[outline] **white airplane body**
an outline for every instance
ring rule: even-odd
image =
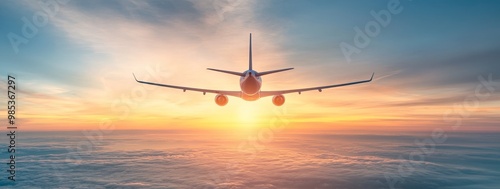
[[[322,93],[322,89],[338,87],[370,82],[373,80],[374,72],[369,80],[358,81],[347,83],[323,86],[288,90],[266,91],[261,91],[262,81],[261,76],[274,73],[290,70],[295,68],[287,68],[262,72],[258,72],[252,69],[252,39],[250,33],[249,62],[249,69],[243,72],[238,72],[208,68],[206,69],[210,70],[240,76],[240,91],[232,91],[216,90],[196,88],[187,87],[148,82],[139,80],[138,81],[134,74],[134,79],[139,83],[171,88],[180,89],[184,91],[193,91],[202,92],[203,94],[210,93],[217,94],[214,101],[220,106],[225,106],[228,102],[228,96],[232,96],[241,98],[247,101],[254,101],[267,96],[273,96],[272,101],[274,105],[279,106],[283,105],[285,101],[283,94],[292,93],[296,92],[300,94],[305,91],[317,90]]]

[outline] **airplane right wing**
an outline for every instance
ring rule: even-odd
[[[359,81],[347,83],[331,85],[315,87],[307,88],[295,89],[289,90],[269,91],[261,91],[260,93],[260,97],[264,97],[271,96],[280,95],[289,93],[293,93],[298,92],[299,94],[302,92],[306,91],[317,90],[322,93],[322,89],[332,88],[345,86],[358,84],[363,83],[371,82],[373,78],[374,74],[375,73],[373,73],[370,79],[366,80]]]
[[[203,94],[208,93],[222,94],[224,95],[237,97],[241,98],[241,91],[230,91],[216,90],[206,89],[187,87],[179,86],[163,84],[157,83],[149,82],[138,80],[137,79],[133,73],[133,75],[135,80],[139,83],[152,85],[164,87],[179,89],[183,90],[184,92],[187,91],[191,91],[202,92]]]

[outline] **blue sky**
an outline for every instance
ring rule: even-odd
[[[364,28],[367,23],[375,20],[369,12],[387,10],[388,4],[399,2],[386,0],[368,1],[279,1],[80,1],[74,0],[63,4],[58,3],[59,9],[27,44],[20,44],[18,54],[13,49],[8,37],[10,32],[22,35],[23,17],[30,19],[39,11],[44,11],[37,1],[2,1],[0,8],[0,32],[4,37],[0,40],[1,76],[13,73],[19,76],[22,82],[26,106],[30,106],[27,117],[34,116],[33,120],[42,119],[45,107],[39,103],[50,99],[54,107],[59,107],[55,114],[65,117],[84,112],[91,117],[80,117],[79,122],[109,112],[109,104],[123,93],[127,93],[134,84],[130,76],[133,71],[143,76],[148,68],[160,64],[163,70],[158,81],[196,87],[204,86],[212,88],[237,89],[236,79],[229,76],[208,73],[203,69],[210,67],[242,71],[246,68],[248,32],[254,33],[254,57],[256,70],[265,70],[291,66],[297,69],[291,72],[265,78],[265,89],[286,88],[327,84],[367,78],[372,72],[376,72],[376,83],[367,87],[355,87],[331,93],[337,100],[330,103],[320,103],[331,99],[331,95],[311,95],[306,98],[291,96],[296,105],[307,104],[309,110],[296,113],[327,118],[329,112],[346,112],[338,107],[351,103],[353,109],[370,109],[362,112],[350,112],[345,114],[364,113],[382,120],[401,119],[412,120],[421,118],[441,122],[442,113],[471,94],[479,83],[478,77],[491,75],[494,81],[500,76],[500,41],[498,37],[500,30],[500,3],[496,1],[400,1],[401,13],[392,15],[388,25],[381,28],[379,34],[371,38],[370,44],[359,53],[351,56],[352,61],[347,62],[339,45],[343,42],[352,44],[356,33],[354,27]],[[168,119],[179,117],[195,118],[203,117],[202,112],[210,111],[213,105],[212,99],[201,97],[196,94],[181,94],[176,91],[146,88],[151,92],[146,101],[164,99],[150,104],[144,103],[136,110],[166,108],[165,112],[185,112],[171,117],[163,114],[157,116]],[[469,125],[482,125],[491,129],[500,122],[497,113],[500,105],[498,95],[482,100]],[[373,115],[378,111],[402,111],[396,107],[403,107],[421,110],[410,115],[393,114]],[[196,107],[199,112],[183,108],[185,104]],[[495,91],[500,90],[498,82],[493,82]],[[425,108],[439,109],[435,112],[426,112]],[[321,96],[312,101],[311,96]],[[238,106],[244,104],[235,99]]]

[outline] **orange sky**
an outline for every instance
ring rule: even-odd
[[[423,64],[420,58],[432,57],[432,53],[414,55],[419,49],[413,43],[395,44],[388,34],[376,39],[370,48],[363,51],[366,57],[347,63],[335,43],[324,45],[331,40],[350,40],[352,33],[351,22],[345,33],[339,32],[317,36],[302,29],[288,30],[296,26],[308,26],[311,22],[296,20],[261,20],[258,10],[267,5],[244,1],[241,4],[222,4],[214,6],[202,2],[192,3],[198,13],[191,17],[180,13],[156,20],[140,20],[140,14],[134,14],[133,10],[149,10],[147,4],[123,5],[131,9],[113,11],[109,8],[90,14],[77,4],[66,4],[50,22],[19,54],[9,54],[7,59],[19,63],[5,66],[19,77],[18,114],[20,128],[26,130],[75,130],[98,129],[101,120],[111,120],[116,129],[244,129],[266,127],[272,120],[277,118],[276,109],[268,96],[253,103],[230,97],[228,106],[220,107],[215,104],[213,94],[203,95],[199,93],[142,85],[134,81],[132,73],[142,80],[193,87],[227,90],[239,90],[238,77],[207,71],[207,67],[238,71],[244,71],[247,67],[248,55],[248,33],[253,32],[253,55],[254,69],[261,71],[290,67],[294,70],[263,77],[263,90],[275,90],[317,86],[368,79],[372,72],[377,73],[372,83],[325,90],[321,93],[315,91],[286,95],[285,114],[277,117],[288,121],[288,128],[298,128],[308,130],[322,130],[326,129],[363,131],[396,129],[407,130],[427,130],[438,127],[447,128],[451,125],[460,124],[462,130],[498,130],[500,106],[500,99],[494,90],[488,98],[478,98],[474,96],[477,86],[482,84],[477,78],[490,76],[495,80],[499,76],[491,73],[491,69],[480,62],[472,68],[457,67],[452,73],[461,73],[471,69],[471,77],[452,78],[458,74],[448,74],[447,62],[455,62],[455,55],[445,61],[440,55],[435,64]],[[396,51],[374,53],[391,46],[398,50],[403,49],[413,55],[401,59]],[[21,2],[24,11],[39,10],[37,3]],[[477,103],[476,107],[464,109],[468,102]],[[165,17],[160,13],[152,12],[152,17]],[[327,28],[315,28],[315,31],[333,31]],[[385,59],[392,56],[396,57],[389,64]],[[345,21],[330,23],[343,25]],[[473,72],[479,67],[486,69]],[[133,17],[124,16],[125,11]],[[5,112],[5,106],[1,106],[1,111]],[[8,73],[1,71],[2,77]],[[493,88],[499,89],[497,82]],[[1,85],[4,93],[6,85]],[[456,66],[471,65],[462,63]]]

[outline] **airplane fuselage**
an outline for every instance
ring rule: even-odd
[[[262,80],[260,76],[258,76],[257,72],[253,70],[248,70],[244,72],[244,76],[240,76],[240,86],[242,93],[242,98],[245,100],[250,101],[254,101],[259,99],[260,97],[259,93],[262,85]]]

